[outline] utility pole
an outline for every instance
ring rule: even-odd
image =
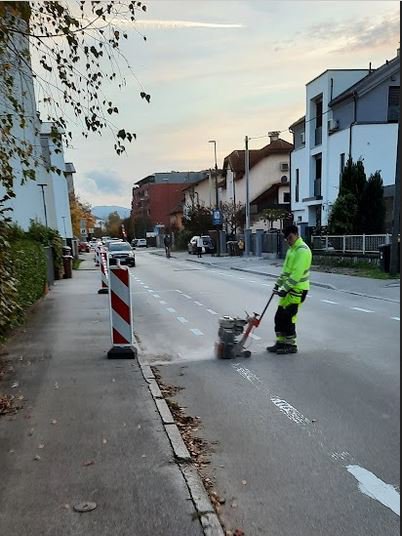
[[[47,212],[45,196],[44,188],[48,186],[47,185],[46,183],[41,183],[37,185],[37,186],[41,188],[42,194],[43,204],[44,208],[45,224],[46,228],[48,228]]]
[[[249,176],[250,167],[249,148],[249,137],[245,135],[245,167],[246,189],[246,219],[245,240],[245,255],[247,258],[250,254],[250,242],[251,238],[250,223],[250,199]]]
[[[216,140],[209,140],[209,143],[213,143],[214,147],[214,165],[215,173],[214,171],[215,177],[215,201],[216,209],[220,208],[219,207],[218,183],[218,175],[217,154],[217,144]]]
[[[400,121],[398,121],[397,149],[396,160],[395,186],[394,197],[392,231],[391,250],[390,269],[390,274],[394,276],[398,273],[399,249],[399,241],[398,236],[400,232],[400,165],[399,161],[400,145]]]

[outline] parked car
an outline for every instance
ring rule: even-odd
[[[108,243],[108,259],[109,265],[113,265],[117,264],[117,260],[119,260],[121,264],[124,264],[135,268],[136,263],[135,258],[135,253],[131,246],[128,242],[120,241],[112,241]]]
[[[80,242],[79,245],[79,252],[85,252],[89,253],[90,251],[90,244],[87,242]]]
[[[208,235],[202,235],[201,237],[203,241],[203,246],[205,250],[205,253],[214,253],[215,251],[215,246],[214,242],[210,236]],[[197,252],[197,240],[200,236],[193,236],[188,244],[188,253],[191,254],[196,254]]]
[[[145,238],[141,238],[139,239],[133,239],[131,243],[132,246],[136,248],[137,247],[148,247],[147,241]]]

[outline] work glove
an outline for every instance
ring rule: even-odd
[[[282,287],[275,290],[274,289],[274,293],[278,295],[281,298],[285,298],[288,293],[289,292]]]

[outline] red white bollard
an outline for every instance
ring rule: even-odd
[[[98,294],[108,294],[109,292],[109,282],[108,284],[109,277],[107,263],[107,255],[106,251],[102,249],[100,252],[100,263],[101,283],[101,287],[98,291]]]
[[[100,252],[101,248],[98,246],[96,246],[95,253],[95,264],[96,266],[100,266]]]
[[[132,302],[130,288],[130,273],[127,266],[118,265],[109,267],[109,297],[112,347],[108,353],[108,359],[119,358],[135,358],[137,353],[133,339],[133,325]]]

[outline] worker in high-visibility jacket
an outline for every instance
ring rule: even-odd
[[[309,288],[310,268],[312,260],[312,254],[310,249],[299,235],[297,226],[291,225],[284,229],[284,237],[290,247],[287,252],[282,272],[275,285],[274,292],[280,297],[278,308],[275,317],[275,322],[276,342],[273,346],[267,347],[267,351],[283,355],[297,352],[296,327],[297,316],[300,305],[305,301]]]

